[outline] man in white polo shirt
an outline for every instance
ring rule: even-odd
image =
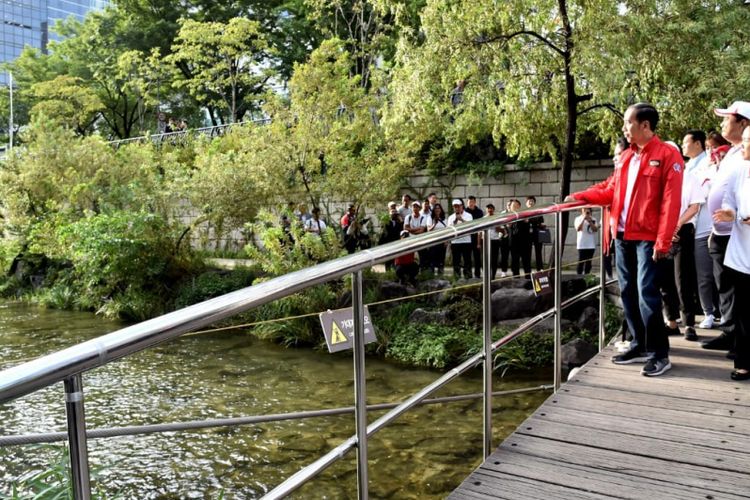
[[[720,164],[717,172],[711,182],[707,202],[708,212],[712,214],[721,209],[721,205],[726,192],[733,183],[736,174],[741,168],[743,163],[741,143],[743,130],[750,125],[750,102],[736,100],[728,109],[714,109],[716,115],[722,117],[721,134],[732,146]],[[726,251],[732,231],[733,223],[714,220],[709,243],[709,251],[713,261],[714,276],[719,293],[722,318],[721,327],[723,334],[701,345],[706,349],[729,350],[734,346],[734,321],[732,315],[735,292],[731,277],[724,263]]]
[[[463,266],[464,278],[470,279],[472,275],[471,262],[472,243],[470,234],[452,240],[451,245],[451,252],[455,279],[461,278],[461,270]],[[454,213],[450,215],[447,221],[447,226],[458,226],[462,224],[473,220],[472,215],[464,210],[463,200],[458,199],[453,199],[452,204]]]

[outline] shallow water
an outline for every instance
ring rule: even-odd
[[[186,337],[83,374],[88,429],[300,411],[353,405],[353,373],[350,353],[330,354],[304,349],[286,349],[238,332],[226,332]],[[216,498],[256,498],[354,433],[353,414],[237,427],[89,440],[90,465],[98,471],[93,485],[108,495],[139,499]],[[371,498],[445,498],[479,462],[482,451],[481,400],[425,406],[406,414],[368,441]],[[0,308],[0,370],[15,364],[19,360],[52,352],[124,326],[89,314],[47,310],[15,303],[1,303]],[[66,430],[62,384],[58,384],[0,407],[0,434],[5,435]],[[441,375],[436,371],[407,368],[369,357],[366,363],[368,404],[400,401]],[[12,484],[23,474],[46,468],[59,453],[54,446],[26,446],[0,448],[0,497],[10,494]],[[356,498],[356,458],[354,451],[296,493],[295,498]],[[494,445],[509,433],[548,396],[539,392],[495,399]],[[549,374],[497,377],[494,391],[549,384]],[[450,384],[440,395],[481,392],[479,369]],[[371,412],[370,422],[384,412]]]

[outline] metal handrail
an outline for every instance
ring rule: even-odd
[[[404,413],[423,402],[428,396],[449,383],[484,360],[484,353],[480,352],[468,359],[439,378],[378,419],[367,427],[367,434],[368,438],[386,426]],[[334,463],[357,445],[357,436],[353,436],[317,460],[291,476],[264,496],[264,500],[280,499],[287,496]],[[555,314],[555,307],[528,320],[502,338],[492,344],[492,352],[507,344],[539,323]],[[587,297],[599,292],[598,285],[562,302],[561,307],[563,309]],[[617,280],[611,280],[606,285],[613,284]]]
[[[206,135],[210,137],[216,136],[218,132],[223,131],[238,126],[250,124],[264,124],[270,122],[270,118],[262,118],[233,123],[229,123],[213,126],[159,133],[109,141],[108,144],[117,147],[124,144],[136,143],[148,141],[157,142],[161,142],[169,138],[186,137],[189,133],[194,136],[201,135]]]
[[[564,306],[596,292],[602,297],[605,283],[602,273],[599,285],[563,302],[561,284],[562,213],[566,211],[594,206],[583,202],[571,202],[479,219],[458,227],[454,226],[366,250],[269,280],[103,336],[5,370],[0,373],[0,404],[25,395],[60,381],[64,381],[74,496],[78,499],[90,499],[90,491],[83,396],[82,373],[245,311],[288,296],[310,287],[351,274],[354,320],[355,435],[269,492],[266,498],[280,498],[292,492],[339,459],[353,447],[357,447],[358,498],[367,499],[367,438],[422,401],[430,394],[484,360],[484,457],[491,452],[492,371],[491,356],[494,351],[545,318],[555,315],[555,390],[559,389],[561,381],[560,341],[561,337],[560,312]],[[499,341],[491,344],[490,295],[490,244],[484,247],[483,347],[482,351],[442,376],[368,426],[366,418],[364,363],[362,281],[363,270],[403,254],[414,252],[482,231],[486,242],[490,240],[490,231],[494,227],[549,214],[556,214],[556,225],[554,281],[555,306],[525,323]],[[604,319],[600,316],[599,326],[601,339]]]
[[[74,375],[93,369],[232,316],[288,296],[310,287],[327,282],[390,260],[399,255],[413,252],[497,226],[561,211],[590,206],[583,202],[574,202],[479,219],[469,223],[429,232],[359,252],[297,271],[128,327],[13,367],[0,372],[0,404],[64,380]]]

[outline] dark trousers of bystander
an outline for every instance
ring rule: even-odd
[[[497,271],[498,265],[498,256],[499,256],[501,240],[497,239],[498,240],[490,240],[490,252],[491,274],[491,279],[495,279]]]
[[[513,235],[511,238],[510,244],[511,268],[514,276],[520,276],[520,264],[522,263],[525,274],[531,274],[531,245],[528,237],[518,236]]]
[[[395,267],[396,274],[399,280],[403,285],[408,283],[414,285],[416,284],[416,277],[419,271],[419,265],[413,262],[406,264],[397,264]]]
[[[456,278],[460,278],[462,267],[465,279],[471,278],[471,261],[472,245],[469,243],[451,243],[451,252],[453,265],[454,275]]]
[[[433,269],[432,260],[432,255],[429,248],[425,249],[419,250],[418,255],[419,253],[419,267],[420,271],[425,271]]]
[[[662,302],[657,283],[657,270],[656,263],[653,259],[654,242],[637,240],[623,240],[623,233],[618,232],[616,242],[616,265],[624,312],[629,328],[634,336],[631,348],[650,353],[657,359],[668,357],[669,349],[669,342],[661,311]]]
[[[734,321],[732,315],[734,310],[735,294],[734,285],[727,267],[724,264],[724,259],[730,236],[720,236],[712,233],[709,240],[709,252],[713,261],[713,272],[719,295],[720,309],[722,320],[721,329],[727,333],[731,333],[734,328]]]
[[[578,249],[578,258],[577,269],[576,271],[578,275],[587,274],[591,273],[592,263],[592,259],[595,253],[595,249]]]
[[[744,286],[735,286],[735,295],[733,316],[735,324],[735,345],[736,357],[734,361],[734,367],[737,369],[745,369],[750,370],[750,286],[746,285],[750,282],[750,274],[744,273],[728,268],[728,277],[733,283]]]
[[[500,268],[503,273],[507,273],[509,267],[510,247],[510,239],[506,236],[500,240]]]
[[[430,255],[429,259],[434,272],[439,275],[443,274],[444,270],[446,255],[447,246],[442,243],[429,248]]]
[[[690,327],[695,327],[695,316],[697,309],[696,299],[697,287],[697,277],[695,265],[695,226],[691,223],[682,225],[678,233],[680,249],[674,257],[674,272],[676,289],[679,300],[679,306],[682,316],[683,326]]]
[[[471,241],[471,258],[473,262],[474,275],[477,279],[481,277],[482,262],[481,249],[478,245],[478,235],[474,234]]]

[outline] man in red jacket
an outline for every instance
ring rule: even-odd
[[[610,225],[616,248],[616,263],[625,317],[634,336],[630,350],[612,358],[615,364],[646,363],[641,373],[646,376],[659,376],[670,369],[668,337],[661,310],[662,302],[657,282],[657,260],[668,257],[680,211],[682,180],[684,165],[682,157],[676,149],[662,142],[655,134],[659,118],[657,110],[651,104],[639,103],[629,107],[624,116],[623,133],[632,146],[621,154],[621,164],[607,180],[584,191],[572,194],[568,199],[603,205],[611,205]]]

